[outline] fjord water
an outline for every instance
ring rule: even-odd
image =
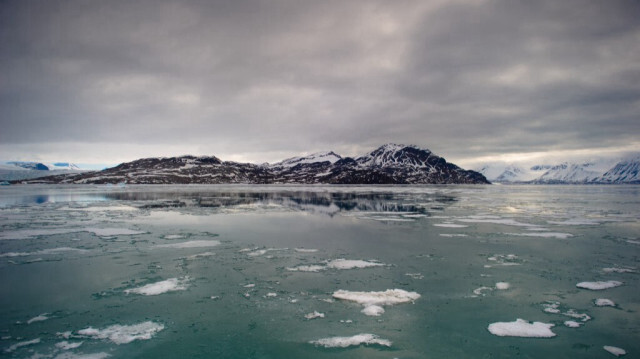
[[[0,356],[14,358],[467,358],[614,357],[602,347],[611,346],[626,350],[627,357],[640,357],[640,284],[638,280],[640,245],[640,186],[187,186],[7,186],[0,190]],[[488,330],[490,324],[519,320],[549,324],[554,337],[498,336]],[[577,287],[581,283],[601,282],[609,289],[591,290]],[[362,299],[358,302],[333,297],[337,291]],[[385,292],[381,302],[371,303],[372,292]]]

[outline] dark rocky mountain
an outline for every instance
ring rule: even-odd
[[[355,158],[342,157],[332,152],[321,153],[308,156],[288,159],[272,165],[259,165],[226,161],[222,161],[216,157],[203,157],[187,156],[167,158],[148,158],[122,164],[102,171],[71,175],[52,176],[29,181],[26,183],[61,183],[92,184],[119,183],[142,184],[226,184],[233,183],[256,184],[488,184],[487,178],[475,171],[464,170],[427,150],[412,146],[387,144],[363,156]]]

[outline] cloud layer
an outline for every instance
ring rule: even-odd
[[[262,162],[319,150],[333,150],[348,155],[360,154],[386,142],[415,143],[453,160],[468,161],[474,157],[513,153],[640,148],[640,19],[640,3],[633,1],[340,1],[40,1],[23,0],[0,2],[0,149],[6,157],[58,155],[80,161],[116,162],[154,155],[211,154],[222,158]]]

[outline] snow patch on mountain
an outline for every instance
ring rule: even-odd
[[[342,157],[332,151],[328,151],[326,152],[320,152],[312,154],[307,156],[301,157],[294,157],[269,165],[269,167],[276,168],[282,167],[289,168],[302,164],[307,164],[327,162],[333,164],[338,161],[342,159]]]

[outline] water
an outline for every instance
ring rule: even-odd
[[[640,186],[435,186],[413,187],[322,186],[131,186],[123,188],[100,186],[9,186],[0,190],[0,356],[11,358],[385,358],[469,358],[612,357],[602,346],[622,347],[629,357],[640,357],[640,304],[638,276],[640,247]],[[518,318],[552,325],[553,338],[496,336],[487,329],[492,323],[515,322]],[[378,302],[360,303],[332,297],[337,291],[361,292],[359,298],[392,288],[411,297],[402,303]],[[620,286],[597,291],[577,288],[578,282],[622,282]],[[595,299],[610,299],[616,306],[595,306]],[[351,345],[325,348],[324,343]],[[333,337],[354,337],[340,341]]]

